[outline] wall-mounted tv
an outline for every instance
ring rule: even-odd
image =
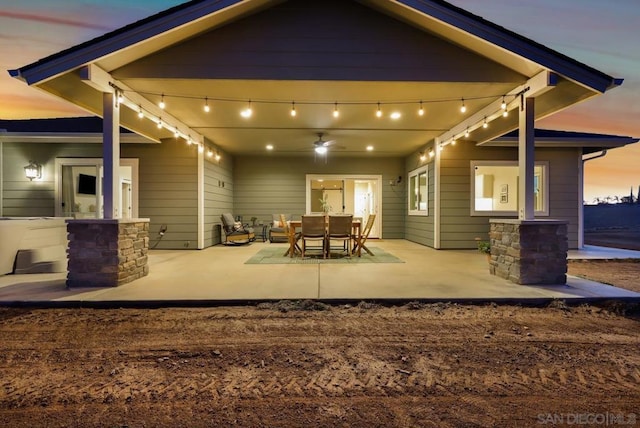
[[[78,194],[82,194],[95,195],[96,193],[96,176],[88,175],[80,173],[78,177]]]

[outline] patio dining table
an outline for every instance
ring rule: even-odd
[[[296,229],[300,229],[302,225],[302,220],[293,220],[289,222],[289,227],[288,238],[289,246],[283,256],[287,256],[293,257],[298,254],[301,254],[301,249],[298,245],[296,238]],[[359,257],[361,256],[361,247],[360,243],[361,237],[361,229],[362,223],[361,219],[356,219],[354,218],[352,222],[352,236],[354,237],[353,254]]]

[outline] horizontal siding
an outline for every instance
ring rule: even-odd
[[[388,185],[389,181],[403,175],[402,158],[360,158],[332,157],[325,163],[314,162],[313,156],[297,158],[288,158],[236,157],[234,167],[234,215],[241,215],[244,221],[248,221],[253,216],[264,222],[271,222],[273,214],[284,213],[291,214],[298,219],[306,210],[306,174],[341,174],[350,175],[357,174],[382,175],[382,233],[384,238],[395,239],[404,237],[404,182],[392,187]]]
[[[205,158],[204,169],[204,227],[205,247],[220,244],[223,240],[220,216],[224,213],[229,212],[233,213],[233,190],[234,186],[233,175],[233,158],[222,152],[220,161],[215,161]]]
[[[435,165],[432,160],[428,165],[427,183],[428,187],[428,216],[422,216],[408,215],[408,197],[406,189],[403,198],[404,214],[405,220],[404,235],[407,240],[431,247],[434,247],[434,218],[435,213],[434,209],[435,205]],[[408,181],[408,174],[422,165],[416,165],[415,160],[419,154],[405,158],[405,181]]]
[[[503,148],[477,147],[471,143],[460,142],[456,147],[441,152],[442,190],[441,197],[441,245],[443,249],[476,248],[475,238],[488,239],[489,219],[496,216],[470,216],[471,204],[471,160],[506,160],[517,161],[517,150],[513,148]],[[536,149],[536,161],[549,161],[549,192],[550,218],[569,221],[568,236],[570,248],[577,248],[578,226],[578,191],[579,179],[577,166],[579,153],[577,149],[546,149]]]
[[[197,190],[197,151],[186,147],[180,140],[168,139],[159,144],[123,144],[121,148],[121,157],[139,158],[139,217],[150,219],[150,246],[159,249],[174,249],[197,248],[198,237]],[[158,233],[162,225],[166,225],[167,231],[161,240]]]
[[[520,83],[524,78],[505,66],[450,43],[356,2],[340,0],[304,0],[280,4],[156,53],[114,71],[115,77],[124,79],[134,77],[157,78],[172,78],[281,80],[404,81],[507,82]]]

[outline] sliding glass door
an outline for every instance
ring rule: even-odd
[[[381,187],[382,177],[378,175],[347,175],[329,174],[325,175],[307,174],[306,213],[323,213],[325,205],[330,213],[348,213],[361,218],[365,222],[371,213],[377,216],[369,237],[381,238],[381,226],[382,222],[381,215],[382,210]]]

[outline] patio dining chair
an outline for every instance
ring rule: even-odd
[[[327,238],[327,252],[330,258],[331,252],[331,241],[341,241],[342,245],[340,248],[343,251],[347,251],[347,255],[351,258],[351,243],[352,237],[351,235],[352,231],[353,215],[330,215],[329,218]],[[333,247],[334,249],[339,247]]]
[[[375,222],[376,214],[370,214],[364,227],[359,237],[354,237],[355,243],[353,250],[353,253],[357,253],[359,257],[361,254],[361,250],[364,249],[368,254],[372,256],[374,255],[365,245],[368,237]]]
[[[326,258],[326,232],[325,217],[318,215],[302,215],[300,240],[302,240],[301,256],[304,260],[307,249],[307,241],[319,243],[319,244],[312,248],[321,249],[321,254],[323,258]]]

